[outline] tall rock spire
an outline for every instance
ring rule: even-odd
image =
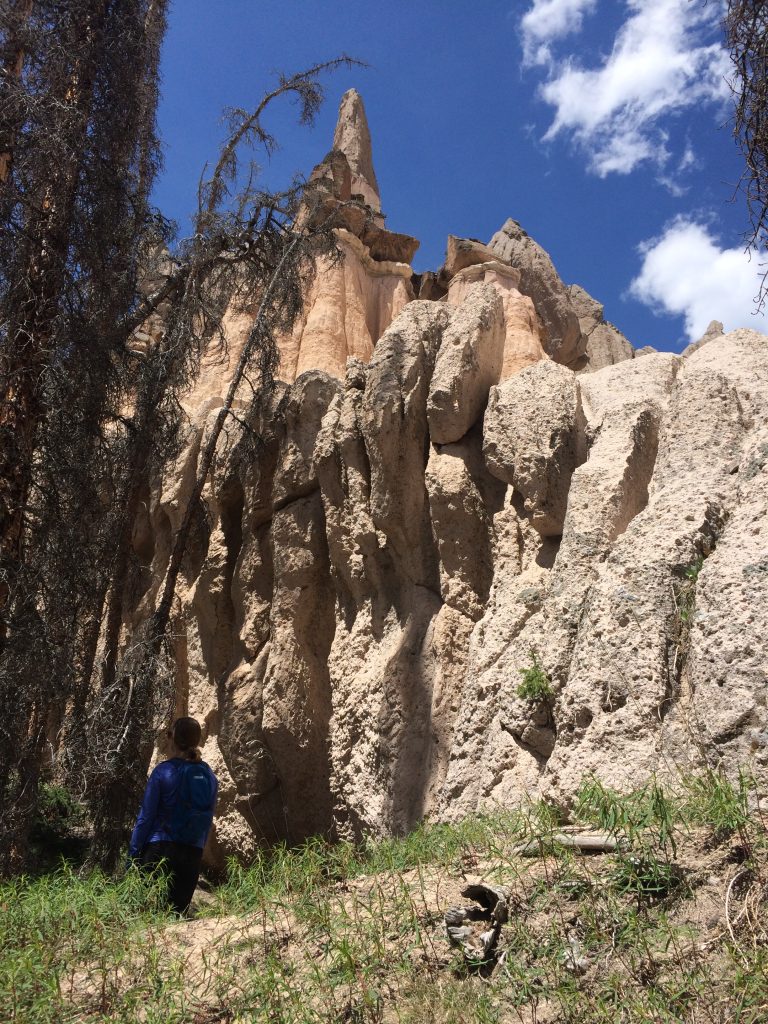
[[[382,211],[378,185],[373,165],[370,133],[362,99],[355,89],[349,89],[342,98],[332,148],[341,150],[347,158],[352,172],[352,194],[362,194],[366,203],[376,212]]]

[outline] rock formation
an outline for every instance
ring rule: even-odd
[[[567,291],[556,271],[549,256],[524,230],[515,220],[508,219],[502,227],[491,239],[489,247],[497,256],[520,270],[520,290],[532,299],[539,316],[544,350],[552,358],[566,365],[575,366],[584,354],[585,342],[580,329],[578,319]]]
[[[568,292],[571,303],[578,318],[582,337],[586,339],[584,356],[573,368],[578,372],[590,372],[634,357],[634,350],[631,344],[618,329],[604,319],[602,306],[578,285],[571,285]]]
[[[585,291],[564,287],[545,252],[511,219],[489,244],[453,238],[444,268],[412,286],[410,261],[379,259],[375,253],[407,254],[407,235],[386,239],[362,103],[353,92],[344,98],[333,150],[314,175],[330,204],[351,201],[353,213],[339,234],[344,262],[320,269],[295,334],[282,341],[283,381],[264,408],[241,410],[251,429],[232,422],[205,491],[206,514],[186,559],[174,612],[178,706],[205,722],[205,756],[221,778],[221,800],[209,860],[251,855],[257,843],[318,833],[344,837],[407,831],[425,815],[446,819],[542,793],[566,807],[586,771],[619,788],[687,766],[748,764],[768,794],[768,692],[764,646],[768,628],[768,343],[752,330],[716,334],[684,357],[658,353],[638,358]],[[149,489],[146,516],[136,534],[136,554],[149,585],[126,623],[126,634],[151,612],[204,435],[227,384],[227,366],[212,357],[187,401],[190,437],[181,458]],[[535,701],[518,695],[521,673],[535,658],[547,674],[552,694]],[[247,323],[231,321],[230,358]]]

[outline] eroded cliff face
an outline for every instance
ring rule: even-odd
[[[339,128],[335,148],[320,169],[331,203],[356,194],[369,212],[339,235],[346,259],[319,272],[302,323],[282,345],[285,381],[245,431],[234,419],[205,491],[206,511],[187,557],[174,611],[178,708],[205,721],[205,756],[221,779],[220,807],[209,859],[251,855],[257,843],[321,833],[342,837],[405,831],[426,815],[446,819],[541,793],[566,805],[587,771],[620,788],[676,766],[748,763],[768,785],[768,724],[765,638],[768,633],[768,341],[751,330],[712,335],[685,355],[636,355],[585,292],[565,289],[544,252],[511,220],[488,245],[453,238],[443,270],[413,280],[408,261],[375,258],[406,253],[408,235],[386,239],[368,141]],[[227,387],[227,365],[212,359],[186,403],[191,417],[186,452],[150,489],[135,545],[146,586],[125,631],[149,615],[193,477],[200,443]],[[521,699],[517,685],[535,655],[551,679],[551,699]],[[360,98],[346,96],[341,111],[360,125]],[[245,323],[232,322],[230,356]]]

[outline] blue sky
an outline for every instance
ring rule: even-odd
[[[743,198],[733,196],[742,165],[730,132],[729,62],[720,37],[721,0],[417,0],[281,0],[174,0],[163,56],[163,92],[158,122],[165,147],[165,168],[156,188],[156,203],[186,231],[202,166],[215,159],[224,132],[219,117],[226,106],[254,106],[275,80],[275,71],[295,72],[344,52],[368,63],[369,67],[336,72],[325,79],[327,101],[313,130],[299,127],[290,103],[274,107],[269,124],[282,146],[263,168],[265,182],[277,187],[297,172],[308,173],[330,148],[339,98],[352,85],[363,95],[373,140],[374,162],[389,227],[420,238],[415,270],[438,269],[449,233],[487,240],[511,215],[550,253],[564,282],[580,284],[605,305],[605,315],[636,344],[678,351],[717,317],[729,329],[739,326],[767,327],[751,314],[758,285],[757,263],[742,254],[747,217]]]

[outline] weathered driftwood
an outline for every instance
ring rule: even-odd
[[[516,849],[516,853],[521,856],[538,856],[551,851],[554,844],[578,850],[582,852],[594,852],[603,853],[614,852],[620,847],[617,839],[609,833],[587,832],[572,832],[563,830],[555,833],[545,835],[529,841]]]

